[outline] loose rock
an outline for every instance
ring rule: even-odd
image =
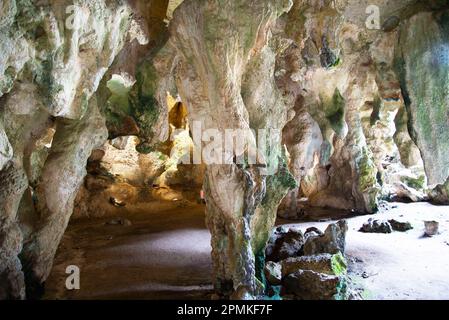
[[[345,243],[346,233],[348,229],[347,221],[342,220],[334,224],[330,224],[325,231],[323,235],[312,235],[308,237],[304,245],[304,255],[313,255],[325,253],[333,254],[337,254],[339,252],[344,253],[345,249]]]
[[[340,277],[316,272],[308,270],[299,270],[296,272],[289,275],[282,280],[287,294],[289,293],[294,294],[297,299],[304,300],[333,300],[338,293],[338,288],[340,284]]]
[[[303,270],[309,270],[314,271],[318,273],[324,273],[330,275],[337,275],[337,276],[345,274],[347,271],[347,263],[345,259],[341,253],[333,255],[329,254],[323,254],[312,256],[306,256],[295,258],[290,258],[285,260],[281,262],[282,268],[282,276],[284,277],[300,269]]]
[[[394,231],[403,232],[409,231],[409,230],[413,229],[413,228],[410,222],[400,222],[396,220],[392,219],[388,221]]]
[[[302,232],[298,229],[281,227],[278,227],[273,233],[268,244],[266,251],[266,260],[271,261],[278,262],[287,258],[300,256],[302,254],[302,250],[304,243],[304,236]]]
[[[435,221],[426,221],[424,222],[425,226],[425,235],[429,237],[431,237],[438,234],[439,228],[439,222]]]
[[[389,222],[377,220],[369,219],[367,223],[365,223],[359,231],[359,232],[370,233],[383,233],[385,234],[392,233],[392,228]]]

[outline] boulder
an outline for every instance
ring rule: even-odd
[[[295,272],[299,270],[310,270],[318,273],[322,273],[330,275],[334,275],[338,276],[346,274],[347,270],[347,264],[346,260],[340,252],[333,255],[328,253],[319,255],[298,257],[296,258],[291,258],[281,261],[282,271],[282,277],[284,277]]]
[[[304,245],[304,255],[308,256],[311,255],[315,255],[324,253],[335,254],[339,252],[344,253],[345,249],[345,243],[346,233],[348,229],[347,223],[344,219],[334,224],[330,224],[325,231],[323,235],[310,235],[307,239]]]
[[[402,222],[392,219],[388,221],[394,231],[405,232],[410,230],[413,229],[413,228],[410,222]]]
[[[429,192],[429,197],[430,195],[431,202],[437,205],[449,205],[449,176],[448,178],[444,184],[440,184],[435,187],[434,189]]]
[[[389,222],[371,219],[369,219],[368,222],[364,223],[359,232],[368,233],[386,233],[384,234],[392,233],[392,228]]]
[[[426,221],[424,222],[425,226],[425,235],[429,237],[431,237],[438,234],[439,226],[439,222],[435,221]]]
[[[286,294],[293,294],[297,300],[333,300],[339,294],[339,288],[341,284],[341,280],[339,276],[330,275],[308,270],[299,270],[287,276],[283,279],[283,283]]]
[[[302,250],[304,243],[304,235],[299,229],[282,227],[277,227],[273,233],[269,241],[266,251],[266,260],[271,261],[278,262],[287,258],[300,256],[302,254]]]
[[[281,264],[272,261],[268,261],[266,265],[265,264],[264,273],[266,278],[269,284],[276,286],[281,284],[282,277],[282,273],[281,268],[282,270]]]

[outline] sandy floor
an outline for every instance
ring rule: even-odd
[[[350,261],[350,272],[357,282],[365,288],[365,299],[379,299],[383,300],[402,299],[449,299],[449,207],[433,206],[427,203],[404,204],[396,202],[391,210],[371,216],[361,216],[348,219],[349,229],[347,236],[347,249],[346,253]],[[371,217],[377,219],[408,221],[413,225],[414,229],[405,233],[397,232],[390,234],[367,234],[358,232],[359,228]],[[440,222],[440,234],[431,238],[423,237],[424,220],[435,220]],[[329,222],[324,223],[302,223],[298,225],[301,229],[305,229],[312,225],[324,230]]]
[[[111,218],[79,221],[70,225],[59,248],[54,267],[46,285],[46,299],[101,299],[105,298],[120,299],[209,299],[211,291],[210,235],[204,224],[203,207],[198,205],[186,206],[174,203],[165,206],[162,211],[154,212],[141,208],[123,209],[123,216],[132,222],[132,226],[105,225]],[[350,229],[347,236],[347,254],[349,258],[351,274],[365,289],[365,297],[372,299],[449,299],[449,207],[437,207],[424,203],[412,204],[393,204],[398,207],[371,217],[381,219],[394,219],[411,222],[415,228],[407,233],[379,234],[364,234],[356,231],[371,216],[363,216],[348,219]],[[71,264],[79,265],[81,272],[81,290],[69,291],[65,290],[65,267]],[[441,234],[431,238],[422,238],[424,220],[436,220],[440,222]],[[324,229],[330,222],[297,223],[302,230],[312,225]],[[281,224],[290,223],[281,220]]]
[[[130,210],[124,209],[122,215],[132,222],[132,226],[106,225],[112,218],[78,221],[70,225],[59,248],[52,272],[46,284],[46,299],[205,299],[212,293],[211,278],[210,236],[204,222],[204,207],[197,205],[187,206],[171,202],[162,204],[163,210],[155,212],[144,208],[135,207]],[[80,269],[81,290],[69,291],[65,289],[66,265],[77,265]]]

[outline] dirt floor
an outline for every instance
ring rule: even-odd
[[[184,202],[167,202],[158,207],[153,204],[149,207],[145,205],[122,209],[122,225],[110,217],[101,219],[80,220],[71,223],[59,248],[53,270],[46,284],[45,299],[209,299],[212,291],[211,281],[210,236],[204,224],[204,206]],[[361,216],[348,219],[349,229],[347,236],[347,253],[350,264],[350,274],[364,290],[365,299],[449,299],[449,274],[447,270],[449,263],[449,207],[437,207],[426,203],[406,204],[394,203],[391,210],[371,216]],[[414,229],[405,233],[395,232],[391,234],[365,234],[357,231],[370,217],[378,219],[394,219],[411,222]],[[65,270],[68,265],[78,265],[81,272],[81,289],[73,291],[65,290]],[[435,220],[440,222],[440,234],[431,238],[423,237],[424,220]],[[332,221],[296,223],[303,230],[310,226],[316,226],[323,229]],[[316,217],[308,216],[310,220],[325,220],[325,214],[321,212]],[[278,224],[291,224],[291,221],[280,220]]]
[[[87,219],[71,223],[65,234],[57,254],[52,272],[46,283],[46,292],[45,299],[208,299],[212,293],[211,276],[210,235],[205,226],[204,217],[204,206],[188,204],[184,202],[166,202],[158,206],[153,203],[150,207],[144,205],[123,209],[121,217],[126,217],[125,225],[117,224],[114,218],[109,217],[101,219]],[[67,265],[77,265],[80,269],[80,290],[67,291],[65,287],[66,271]]]
[[[448,271],[449,263],[449,206],[433,206],[427,203],[406,204],[402,203],[393,203],[390,210],[370,216],[360,216],[347,219],[349,227],[346,240],[346,254],[349,261],[350,274],[365,290],[364,299],[386,300],[449,299],[449,275]],[[406,232],[394,232],[390,234],[369,234],[358,232],[359,228],[370,218],[384,220],[395,219],[399,221],[409,221],[415,229]],[[430,238],[424,237],[424,220],[435,220],[440,222],[440,234]],[[330,221],[317,223],[313,222],[294,224],[304,230],[313,225],[324,230]]]

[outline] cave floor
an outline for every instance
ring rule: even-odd
[[[58,251],[53,269],[47,281],[45,299],[209,299],[212,292],[211,278],[210,237],[204,223],[204,206],[173,202],[164,204],[160,211],[153,204],[150,211],[143,206],[123,209],[123,216],[131,221],[133,225],[127,226],[106,224],[112,217],[71,222]],[[357,283],[365,289],[365,299],[449,299],[449,274],[447,270],[449,263],[449,207],[438,207],[425,203],[405,204],[395,203],[392,210],[372,216],[352,217],[348,219],[347,250],[350,273]],[[415,229],[405,233],[395,232],[391,234],[365,234],[357,231],[369,217],[381,219],[394,219],[411,222]],[[80,266],[81,289],[72,291],[65,290],[65,268],[69,265]],[[440,234],[431,238],[423,238],[423,220],[436,220],[440,222]],[[318,222],[292,223],[303,230],[313,225],[323,229],[332,221]],[[279,220],[277,224],[292,224],[291,221]],[[324,218],[320,212],[319,220]]]
[[[355,281],[365,289],[364,299],[385,300],[449,300],[449,206],[434,206],[428,203],[415,203],[411,204],[397,203],[391,203],[393,208],[387,211],[370,216],[358,216],[347,219],[349,228],[346,239],[346,254],[348,258],[350,274]],[[360,228],[370,217],[383,220],[395,219],[399,221],[407,221],[411,223],[414,229],[404,233],[400,232],[394,232],[390,234],[369,234],[358,232]],[[440,224],[440,234],[431,238],[423,237],[425,220],[437,220]],[[331,222],[310,222],[297,224],[303,231],[309,227],[315,226],[323,230]],[[292,224],[290,222],[283,220],[278,224]]]
[[[162,202],[160,208],[154,203],[122,209],[120,216],[132,222],[130,226],[108,224],[114,217],[78,220],[70,224],[59,247],[52,272],[46,283],[45,299],[209,299],[212,292],[211,278],[210,235],[204,223],[204,206],[182,202]],[[67,291],[65,287],[66,271],[67,265],[77,265],[80,269],[80,290]]]

